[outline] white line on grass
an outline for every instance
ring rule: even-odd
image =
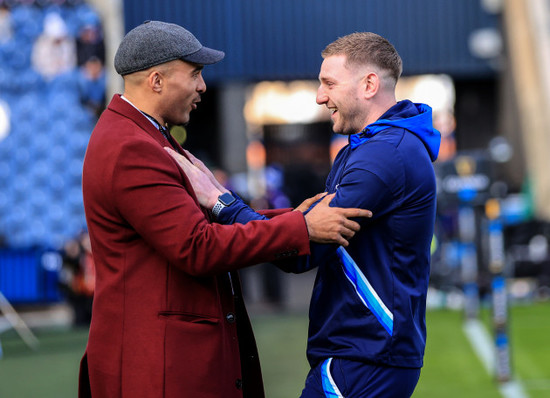
[[[473,349],[485,368],[489,375],[494,375],[495,371],[495,354],[493,340],[482,323],[478,320],[466,320],[463,327],[463,329]],[[512,380],[507,382],[499,384],[499,391],[504,398],[529,398],[519,380]]]
[[[550,392],[550,380],[548,379],[531,379],[529,380],[523,380],[522,383],[526,389],[531,390],[549,390]]]

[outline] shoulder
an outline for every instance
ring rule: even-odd
[[[347,163],[347,168],[351,167],[372,169],[376,169],[383,165],[391,164],[396,165],[395,162],[400,162],[400,145],[403,139],[404,133],[404,129],[393,128],[382,132],[373,137],[368,141],[352,150]]]

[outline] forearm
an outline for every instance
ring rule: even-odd
[[[233,194],[237,200],[232,205],[225,208],[221,210],[216,220],[218,223],[226,225],[234,224],[235,223],[246,224],[251,221],[264,220],[268,220],[268,218],[256,212],[252,209],[240,198],[237,195]]]

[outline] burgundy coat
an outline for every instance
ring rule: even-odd
[[[151,398],[162,397],[193,398],[260,398],[264,396],[258,355],[251,327],[241,295],[237,269],[291,255],[309,255],[308,233],[303,216],[300,212],[288,212],[275,216],[271,220],[225,226],[213,223],[199,205],[189,182],[179,166],[163,148],[168,142],[148,119],[116,94],[94,129],[88,146],[83,169],[83,196],[96,270],[96,285],[89,339],[80,370],[80,397],[107,398]]]

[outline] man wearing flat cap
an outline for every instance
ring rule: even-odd
[[[182,398],[262,398],[264,394],[258,356],[253,334],[242,298],[237,270],[246,266],[310,253],[309,241],[344,244],[358,229],[358,224],[347,218],[369,216],[367,211],[329,207],[327,199],[304,217],[303,210],[308,207],[308,200],[295,211],[272,211],[266,214],[269,220],[227,226],[215,223],[220,211],[231,211],[234,199],[231,193],[220,186],[220,197],[207,208],[201,207],[186,174],[164,148],[169,147],[191,159],[199,169],[205,167],[173,141],[165,126],[186,124],[206,88],[202,75],[202,66],[220,61],[224,56],[223,52],[204,47],[190,32],[175,24],[152,21],[136,27],[123,38],[115,57],[115,68],[124,79],[124,95],[115,95],[97,123],[89,142],[83,168],[83,196],[96,270],[96,283],[92,319],[87,348],[81,363],[79,397],[108,398],[124,397],[137,398],[175,397]]]

